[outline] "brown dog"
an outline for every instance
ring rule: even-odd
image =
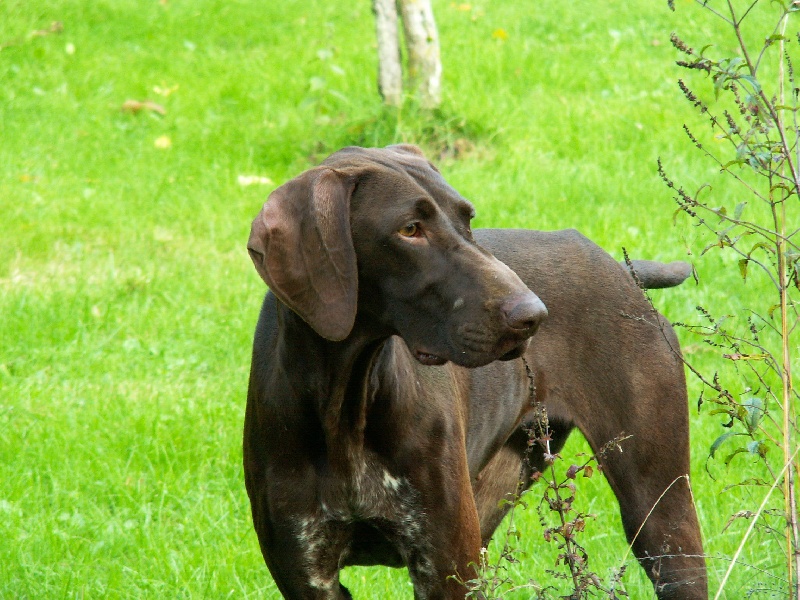
[[[282,594],[289,599],[350,599],[338,578],[344,566],[381,564],[408,567],[417,599],[464,598],[466,590],[448,575],[473,576],[472,566],[506,512],[498,503],[545,463],[540,450],[525,462],[528,427],[538,404],[545,406],[552,431],[551,453],[559,451],[573,427],[581,430],[595,451],[622,434],[629,436],[622,451],[601,458],[603,469],[619,502],[626,534],[661,598],[707,598],[706,576],[699,530],[686,476],[689,472],[688,411],[682,363],[672,350],[679,347],[669,325],[653,312],[627,271],[595,245],[574,231],[470,230],[474,210],[413,145],[380,149],[345,148],[274,191],[253,224],[248,248],[257,270],[269,286],[255,334],[244,434],[244,469],[254,524],[265,560]],[[644,287],[668,287],[687,277],[684,267],[633,261]],[[533,374],[536,398],[532,397],[527,369]]]

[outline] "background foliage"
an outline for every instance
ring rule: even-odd
[[[715,39],[724,55],[735,47],[708,17],[679,1],[677,13],[647,0],[613,3],[435,2],[445,71],[443,106],[435,115],[421,114],[408,104],[398,111],[382,107],[376,91],[373,23],[368,2],[217,0],[4,0],[0,2],[0,569],[0,598],[100,597],[119,598],[279,597],[262,561],[251,526],[240,461],[240,435],[252,332],[264,288],[244,249],[251,220],[272,188],[345,144],[380,145],[401,141],[421,143],[452,184],[477,205],[479,227],[577,228],[616,255],[669,260],[684,258],[696,239],[692,227],[671,225],[674,205],[655,168],[658,155],[687,189],[708,181],[724,196],[727,185],[686,140],[681,125],[700,123],[675,83],[680,75],[668,35],[678,28],[690,44]],[[747,523],[725,523],[741,507],[758,503],[748,488],[725,489],[724,470],[706,459],[719,419],[693,410],[694,489],[706,541],[712,585],[723,573]],[[599,575],[619,567],[627,553],[615,502],[602,476],[579,482],[583,511],[594,514],[583,540]],[[701,282],[655,295],[656,304],[673,320],[692,321],[696,303],[725,313],[739,269],[720,254],[697,263]],[[780,573],[780,549],[768,531],[749,547],[726,590],[732,599],[750,590],[766,596]],[[545,579],[554,562],[533,509],[515,516],[525,553],[519,577]],[[349,569],[343,579],[357,597],[412,597],[404,571]],[[633,598],[648,598],[652,588],[634,564],[623,579]],[[683,334],[689,358],[713,366],[715,354]],[[715,101],[710,87],[695,90],[709,104]],[[742,454],[734,459],[750,469],[755,459]],[[587,450],[576,438],[567,451]]]

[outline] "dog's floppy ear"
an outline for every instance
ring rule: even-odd
[[[248,250],[258,272],[276,296],[303,319],[322,337],[336,342],[348,336],[354,324],[357,305],[358,286],[356,257],[351,235],[349,208],[351,195],[355,185],[355,178],[326,167],[318,167],[305,172],[276,189],[253,222],[248,243]]]

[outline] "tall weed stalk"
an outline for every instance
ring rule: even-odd
[[[611,452],[622,451],[621,444],[630,436],[620,436],[606,443],[595,456],[583,457],[581,464],[571,464],[561,476],[556,466],[563,457],[551,450],[552,435],[545,407],[534,402],[535,414],[527,428],[528,445],[516,491],[500,502],[508,509],[507,524],[500,553],[492,563],[489,559],[487,549],[482,549],[480,564],[474,565],[477,576],[471,580],[455,579],[467,588],[467,598],[486,600],[501,600],[514,592],[525,590],[531,599],[546,600],[553,598],[567,598],[571,600],[581,600],[591,597],[602,597],[612,600],[628,597],[622,583],[625,565],[611,573],[606,583],[590,568],[589,555],[580,540],[588,521],[597,517],[582,511],[576,503],[578,477],[591,478],[601,459]],[[522,551],[519,547],[520,534],[515,525],[516,510],[527,509],[531,494],[538,499],[537,510],[543,530],[543,539],[556,547],[557,555],[554,567],[546,570],[552,582],[544,585],[530,579],[524,582],[516,581],[511,574],[511,567],[519,563]],[[531,452],[541,452],[543,456],[543,470],[536,468],[531,462]],[[528,370],[533,398],[533,377]]]
[[[758,510],[741,510],[730,518],[752,520],[715,597],[722,595],[727,579],[756,524],[782,539],[788,596],[800,600],[800,536],[798,520],[797,377],[800,265],[800,128],[798,124],[798,99],[800,93],[792,59],[800,42],[797,30],[800,0],[721,2],[696,0],[696,4],[722,22],[734,38],[735,56],[717,56],[720,46],[705,45],[698,51],[674,33],[671,42],[682,55],[677,64],[691,73],[678,83],[684,96],[704,117],[717,144],[683,126],[691,143],[738,185],[733,197],[718,198],[708,184],[691,193],[673,181],[659,160],[659,175],[674,193],[680,214],[703,233],[700,255],[719,251],[733,255],[740,283],[762,289],[753,304],[741,306],[735,314],[719,316],[698,306],[699,324],[684,325],[720,353],[721,368],[712,374],[687,365],[702,383],[700,402],[712,405],[711,414],[723,415],[725,431],[713,442],[709,455],[729,465],[738,457],[751,455],[762,467],[744,467],[730,473],[732,478],[743,472],[742,483],[763,489]]]

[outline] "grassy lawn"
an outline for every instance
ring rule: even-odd
[[[477,205],[479,227],[577,228],[619,257],[624,246],[633,257],[673,260],[702,245],[685,220],[673,227],[674,202],[655,170],[660,155],[672,176],[690,189],[711,180],[722,205],[733,193],[681,132],[682,123],[701,124],[680,93],[670,32],[678,30],[696,47],[714,41],[722,54],[733,45],[690,2],[679,1],[677,13],[648,0],[617,3],[434,2],[443,48],[445,102],[436,116],[382,108],[375,86],[376,58],[370,2],[218,0],[4,0],[0,10],[0,598],[278,598],[252,532],[242,473],[240,443],[252,333],[264,288],[245,250],[251,220],[272,188],[345,144],[380,145],[401,141],[421,144],[456,188]],[[737,456],[730,471],[706,459],[721,419],[693,409],[693,485],[704,531],[712,589],[723,575],[748,523],[741,519],[725,529],[730,514],[759,505],[762,490],[727,486],[740,480],[736,468],[758,475],[751,458]],[[628,555],[615,501],[602,477],[579,482],[579,504],[596,517],[582,538],[599,576],[628,564],[624,581],[632,598],[652,597],[651,585]],[[674,321],[694,321],[698,303],[721,315],[762,292],[755,281],[742,288],[735,264],[710,255],[696,260],[701,282],[654,294],[656,304]],[[767,532],[753,537],[726,589],[727,597],[767,597],[781,575],[780,538]],[[515,577],[549,582],[556,554],[543,540],[536,510],[517,515],[525,557]],[[359,598],[413,597],[402,570],[348,569],[343,580]],[[717,355],[684,332],[686,354],[712,372]],[[577,439],[569,445],[566,460],[587,448]],[[260,183],[243,186],[239,176],[258,176]],[[156,104],[133,112],[129,100]],[[708,83],[703,98],[715,100]]]

